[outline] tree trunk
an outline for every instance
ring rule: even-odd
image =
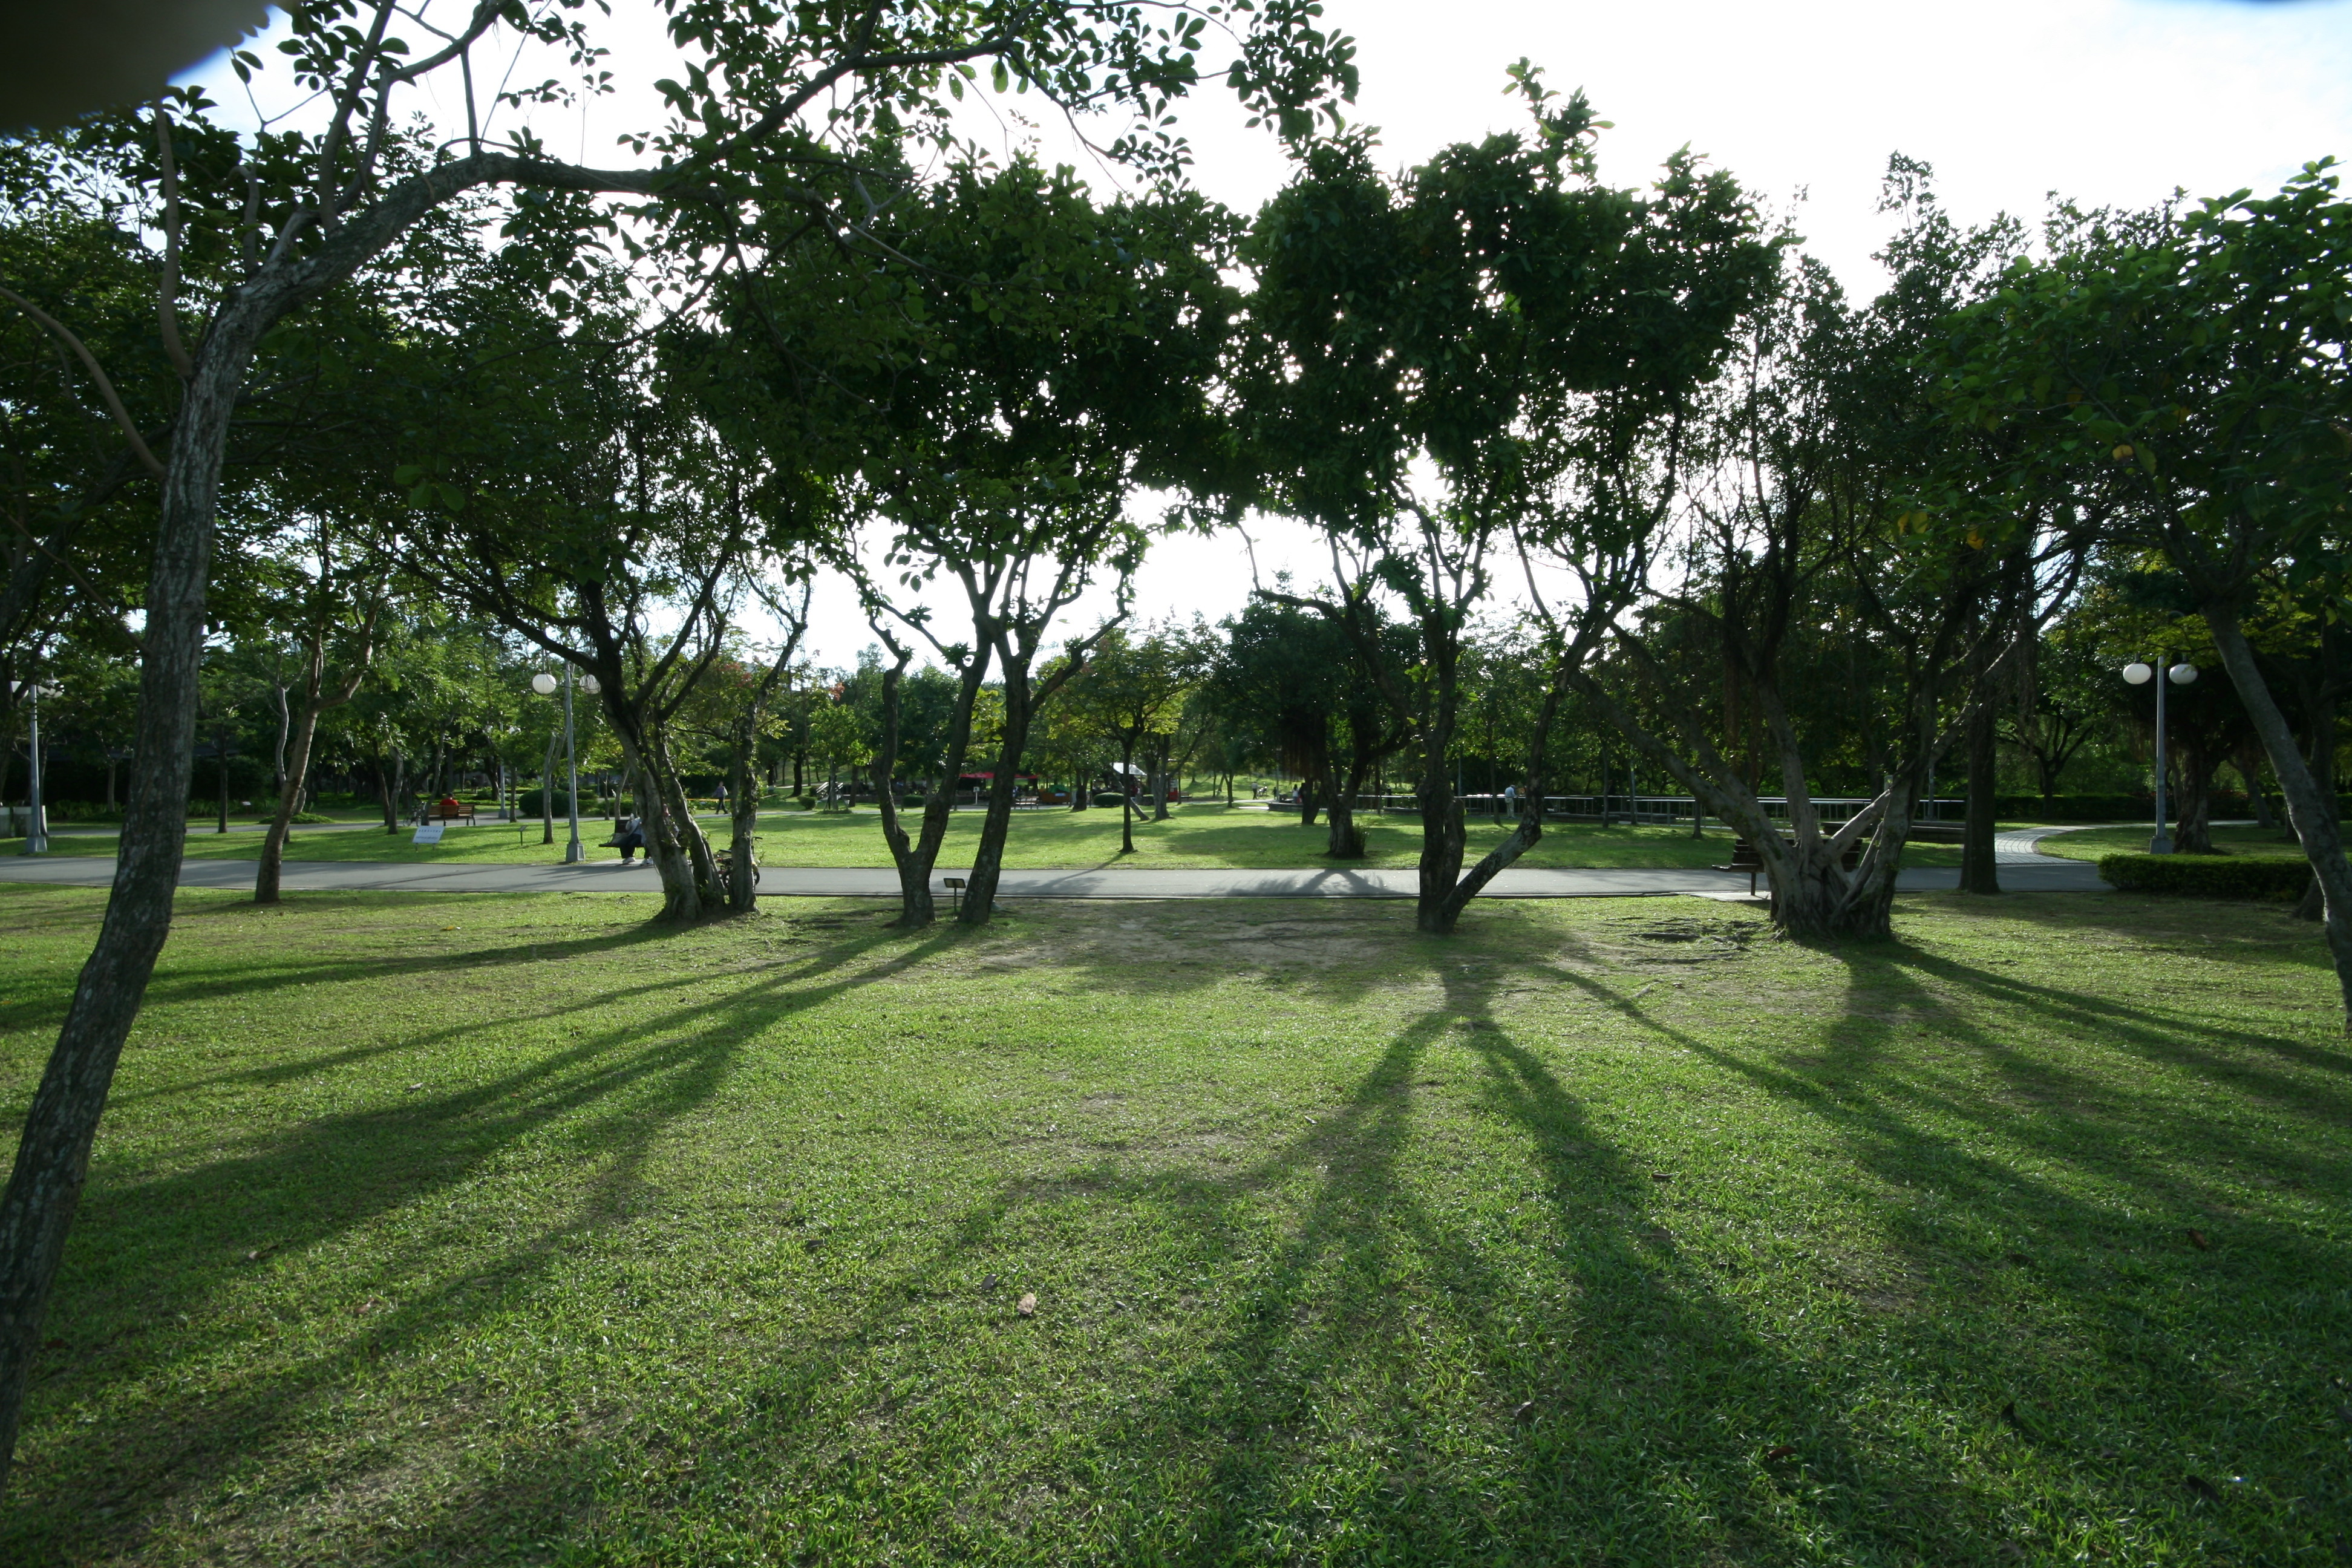
[[[715,863],[667,756],[665,738],[657,727],[646,725],[634,745],[625,732],[621,735],[625,752],[631,753],[637,813],[646,826],[646,847],[663,888],[665,899],[662,919],[685,921],[698,921],[715,900]]]
[[[219,473],[239,383],[254,346],[276,314],[239,309],[235,296],[206,333],[181,404],[163,491],[142,637],[141,694],[126,813],[110,895],[99,937],[80,973],[58,1037],[33,1098],[0,1208],[0,1488],[5,1488],[31,1365],[65,1240],[88,1175],[90,1151],[121,1052],[168,934],[184,847]]]
[[[291,819],[301,801],[319,721],[325,711],[349,701],[357,690],[372,654],[374,616],[369,616],[368,635],[344,679],[331,691],[324,688],[325,633],[321,630],[308,655],[303,689],[304,700],[292,734],[290,760],[281,740],[279,795],[265,843],[257,877],[255,902],[267,905],[279,902],[283,852],[290,832]],[[279,688],[282,705],[285,695],[284,687]]]
[[[898,929],[918,929],[936,922],[936,906],[930,880],[954,808],[952,783],[962,772],[969,747],[973,710],[984,682],[991,652],[983,643],[960,676],[957,700],[951,714],[940,784],[927,792],[917,834],[910,838],[903,826],[895,790],[885,789],[880,805],[885,840],[891,852],[900,884],[901,911],[895,924]],[[900,742],[900,703],[902,675],[909,656],[902,652],[896,665],[883,677],[883,725],[877,769],[887,781],[895,776]]]
[[[545,752],[541,772],[542,794],[543,845],[551,846],[554,842],[554,821],[552,810],[552,801],[555,780],[553,767],[561,735],[551,731]],[[567,802],[568,807],[575,803]]]
[[[1990,702],[1980,703],[1968,725],[1967,792],[1959,883],[1959,891],[1991,896],[2000,893],[1996,857],[1998,764],[1996,715]]]
[[[2346,1010],[2345,1030],[2352,1034],[2352,863],[2346,860],[2334,799],[2324,796],[2259,668],[2232,610],[2216,605],[2204,612],[2225,667],[2270,760],[2294,827],[2323,891],[2326,932]]]
[[[2221,760],[2208,755],[2201,745],[2192,742],[2176,746],[2179,771],[2175,797],[2177,807],[2175,853],[2210,855],[2217,853],[2212,842],[2210,824],[2212,783]]]
[[[1131,855],[1134,851],[1131,830],[1134,815],[1134,789],[1132,767],[1132,742],[1122,736],[1120,779],[1122,805],[1122,855]]]
[[[283,797],[289,787],[289,750],[291,719],[288,689],[282,681],[273,681],[272,687],[280,718],[280,726],[274,753],[274,784],[278,794]]]
[[[2231,759],[2244,783],[2248,805],[2259,829],[2275,831],[2280,826],[2263,784],[2261,751],[2258,742],[2242,745]]]
[[[1003,679],[1004,715],[1000,753],[959,922],[969,925],[984,925],[992,917],[1012,812],[1017,767],[1027,743],[1036,710],[1026,656],[1017,657],[1000,643],[997,655]],[[1048,695],[1056,688],[1049,681]]]
[[[732,914],[748,914],[756,909],[758,868],[756,844],[758,801],[751,762],[758,734],[758,710],[753,708],[739,717],[735,725],[734,753],[731,773],[733,792],[728,906]]]
[[[262,850],[256,883],[255,901],[259,904],[279,903],[283,855],[299,795],[299,782],[307,771],[321,706],[307,701],[293,729],[289,748],[289,769]]]

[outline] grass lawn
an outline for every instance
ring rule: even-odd
[[[2126,826],[2105,827],[2053,835],[2039,841],[2038,847],[2044,853],[2091,861],[2116,852],[2145,853],[2153,830],[2149,823]],[[2210,830],[2216,850],[2224,855],[2301,858],[2302,847],[2281,829],[2249,826],[2223,826]]]
[[[894,934],[871,903],[801,902],[731,926],[650,929],[643,896],[295,895],[276,910],[191,891],[123,1065],[37,1367],[0,1561],[112,1564],[969,1563],[2183,1563],[2336,1561],[2352,1525],[2352,1071],[2316,931],[2271,909],[2110,895],[1905,896],[1898,941],[1829,952],[1772,942],[1749,913],[1684,900],[1480,902],[1450,942],[1416,937],[1396,905],[1333,901],[1031,906],[987,931]],[[98,891],[0,885],[0,1091],[20,1117],[102,908]]]
[[[1299,826],[1295,816],[1206,805],[1179,808],[1166,823],[1135,825],[1136,854],[1121,855],[1119,815],[1108,809],[1017,813],[1010,829],[1005,864],[1015,868],[1090,868],[1108,866],[1180,868],[1278,868],[1321,866],[1326,828]],[[289,859],[419,863],[453,861],[541,864],[560,862],[566,834],[559,823],[555,846],[542,845],[540,824],[451,826],[439,845],[415,846],[409,831],[323,830],[299,836],[289,846]],[[1529,867],[1702,867],[1727,863],[1732,836],[1720,828],[1695,840],[1686,827],[1555,825],[1518,864]],[[761,859],[768,866],[888,867],[878,812],[867,809],[846,813],[773,813],[761,816]],[[1370,867],[1412,867],[1423,840],[1417,817],[1365,817]],[[262,835],[247,829],[224,835],[191,828],[186,854],[194,858],[258,858]],[[976,810],[954,815],[939,864],[950,870],[969,866],[982,816]],[[1912,844],[1906,851],[1906,865],[1958,865],[1958,847]],[[118,842],[112,836],[52,840],[58,854],[111,855]],[[609,823],[583,821],[583,838],[593,860],[617,859],[619,852],[596,847],[610,832]],[[1483,855],[1506,835],[1492,822],[1471,824],[1470,856]],[[22,840],[0,840],[1,857]],[[720,819],[711,818],[706,829],[724,834]]]

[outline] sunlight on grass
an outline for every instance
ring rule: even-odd
[[[1012,823],[1004,864],[1013,868],[1074,869],[1105,867],[1265,869],[1325,866],[1326,828],[1301,826],[1293,814],[1203,804],[1178,808],[1168,822],[1135,824],[1136,853],[1121,854],[1119,816],[1115,810],[1023,812]],[[341,862],[553,864],[561,861],[567,830],[559,823],[554,845],[542,844],[541,824],[450,826],[438,845],[415,846],[407,828],[394,836],[374,828],[319,830],[298,837],[289,849],[289,859]],[[1532,868],[1696,868],[1727,863],[1732,837],[1719,826],[1695,839],[1687,826],[1557,824],[1517,864]],[[845,813],[769,812],[761,817],[761,863],[771,866],[886,868],[891,863],[877,811],[864,809]],[[1369,857],[1351,865],[1401,868],[1415,865],[1423,841],[1417,816],[1364,816]],[[259,834],[190,832],[186,853],[189,858],[258,858]],[[953,816],[939,864],[944,869],[969,866],[982,817],[977,811]],[[1957,847],[1914,844],[1904,852],[1906,866],[1957,865]],[[1468,854],[1473,861],[1503,839],[1507,830],[1491,820],[1472,820]],[[93,836],[56,842],[56,854],[112,855],[114,837]],[[602,847],[611,824],[583,820],[581,833],[592,860],[617,859],[617,851]],[[724,836],[725,825],[714,817],[705,830]]]
[[[1896,942],[1822,951],[1769,941],[1752,914],[1684,900],[1477,904],[1452,942],[1417,937],[1399,907],[1333,901],[1034,906],[986,931],[894,934],[872,904],[813,902],[698,930],[649,928],[635,898],[297,894],[278,910],[190,892],[121,1070],[37,1366],[0,1558],[28,1563],[1411,1562],[1841,1563],[2324,1561],[2344,1522],[2344,1376],[2352,1358],[2352,1075],[2316,931],[2268,909],[2109,896],[1905,897]],[[98,891],[0,887],[0,1079],[20,1117],[104,901]]]

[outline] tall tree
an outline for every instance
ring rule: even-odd
[[[2308,165],[2273,198],[2241,192],[2188,208],[2119,215],[2059,210],[2051,224],[2049,259],[2016,267],[1953,335],[1952,407],[1964,423],[2011,432],[2034,469],[2110,499],[2105,534],[2117,547],[2159,552],[2185,584],[2267,756],[2325,898],[2327,936],[2352,1032],[2352,879],[2333,800],[2322,792],[2246,629],[2266,591],[2315,595],[2334,611],[2346,601],[2347,434],[2352,420],[2352,205],[2340,197],[2332,162]]]
[[[1543,540],[1580,561],[1656,500],[1631,493],[1658,451],[1671,477],[1683,413],[1694,393],[1717,373],[1740,320],[1770,290],[1778,258],[1735,182],[1679,155],[1650,194],[1613,188],[1597,180],[1589,142],[1599,127],[1580,93],[1560,105],[1524,60],[1512,72],[1535,113],[1534,132],[1453,146],[1393,181],[1377,174],[1362,140],[1313,148],[1297,179],[1262,212],[1244,253],[1255,272],[1249,359],[1235,375],[1259,505],[1311,521],[1330,542],[1336,581],[1325,595],[1295,598],[1347,631],[1366,669],[1377,669],[1375,600],[1391,595],[1418,637],[1412,661],[1388,696],[1410,720],[1423,835],[1416,921],[1423,931],[1449,932],[1469,900],[1541,836],[1530,757],[1529,808],[1515,832],[1464,875],[1466,830],[1454,786],[1465,647],[1475,612],[1518,540]],[[1558,644],[1554,691],[1591,639]]]

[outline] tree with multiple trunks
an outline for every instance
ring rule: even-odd
[[[1374,604],[1392,597],[1417,637],[1412,658],[1384,694],[1409,724],[1423,833],[1416,921],[1423,931],[1450,931],[1469,900],[1541,836],[1534,781],[1543,761],[1529,758],[1527,810],[1515,831],[1465,875],[1465,828],[1452,767],[1461,723],[1463,652],[1475,614],[1517,542],[1533,542],[1582,564],[1655,510],[1661,497],[1636,492],[1662,454],[1668,491],[1689,402],[1717,373],[1742,321],[1772,290],[1779,256],[1735,182],[1679,154],[1649,193],[1606,186],[1595,175],[1589,141],[1600,127],[1580,94],[1560,104],[1524,61],[1512,73],[1534,110],[1535,130],[1453,147],[1393,180],[1376,173],[1362,139],[1319,143],[1256,222],[1244,253],[1254,273],[1245,353],[1232,380],[1250,479],[1239,500],[1309,521],[1327,536],[1335,579],[1324,594],[1286,596],[1344,630],[1367,672],[1382,679]],[[1592,637],[1556,646],[1553,695]]]
[[[1222,276],[1234,226],[1223,211],[1188,193],[1163,193],[1097,205],[1073,174],[1018,161],[999,170],[966,163],[867,221],[879,254],[829,267],[812,254],[803,265],[750,279],[725,304],[741,353],[757,356],[765,406],[741,393],[720,422],[735,440],[781,460],[819,440],[854,448],[859,489],[884,535],[878,573],[849,544],[830,556],[860,582],[871,624],[893,660],[885,671],[877,770],[887,776],[899,766],[901,687],[918,645],[926,645],[958,684],[938,768],[950,781],[964,772],[983,688],[1001,694],[1003,721],[991,758],[992,780],[961,919],[988,921],[1022,762],[1037,717],[1123,610],[1128,584],[1148,540],[1127,509],[1139,490],[1186,483],[1213,460],[1217,433],[1207,406],[1233,305]],[[950,790],[933,791],[911,833],[892,791],[883,791],[883,826],[901,884],[901,923],[919,927],[936,919],[930,877],[953,804]],[[1097,584],[1109,585],[1122,608],[1102,626],[1054,651],[1056,621]],[[962,599],[959,626],[945,631],[920,596],[936,583]],[[842,410],[830,421],[809,411],[828,399]]]
[[[1912,809],[1940,756],[1968,730],[2019,644],[2070,592],[2075,540],[2040,495],[2016,497],[1955,469],[1934,420],[1934,371],[1916,363],[1923,342],[2006,253],[2007,226],[1964,232],[1925,198],[1924,170],[1897,160],[1889,198],[1911,216],[1886,253],[1895,277],[1885,294],[1857,309],[1819,268],[1803,268],[1790,289],[1750,321],[1728,374],[1695,416],[1683,500],[1621,536],[1638,569],[1616,576],[1622,597],[1587,590],[1581,629],[1601,625],[1616,658],[1570,671],[1570,681],[1634,749],[1754,845],[1771,887],[1774,926],[1807,938],[1885,933]],[[1866,710],[1872,783],[1867,804],[1841,824],[1825,821],[1813,795],[1822,753],[1856,730],[1851,712],[1807,726],[1792,698],[1845,661],[1845,706]],[[1778,784],[1785,831],[1765,790]],[[1719,711],[1716,694],[1729,690],[1738,710]]]

